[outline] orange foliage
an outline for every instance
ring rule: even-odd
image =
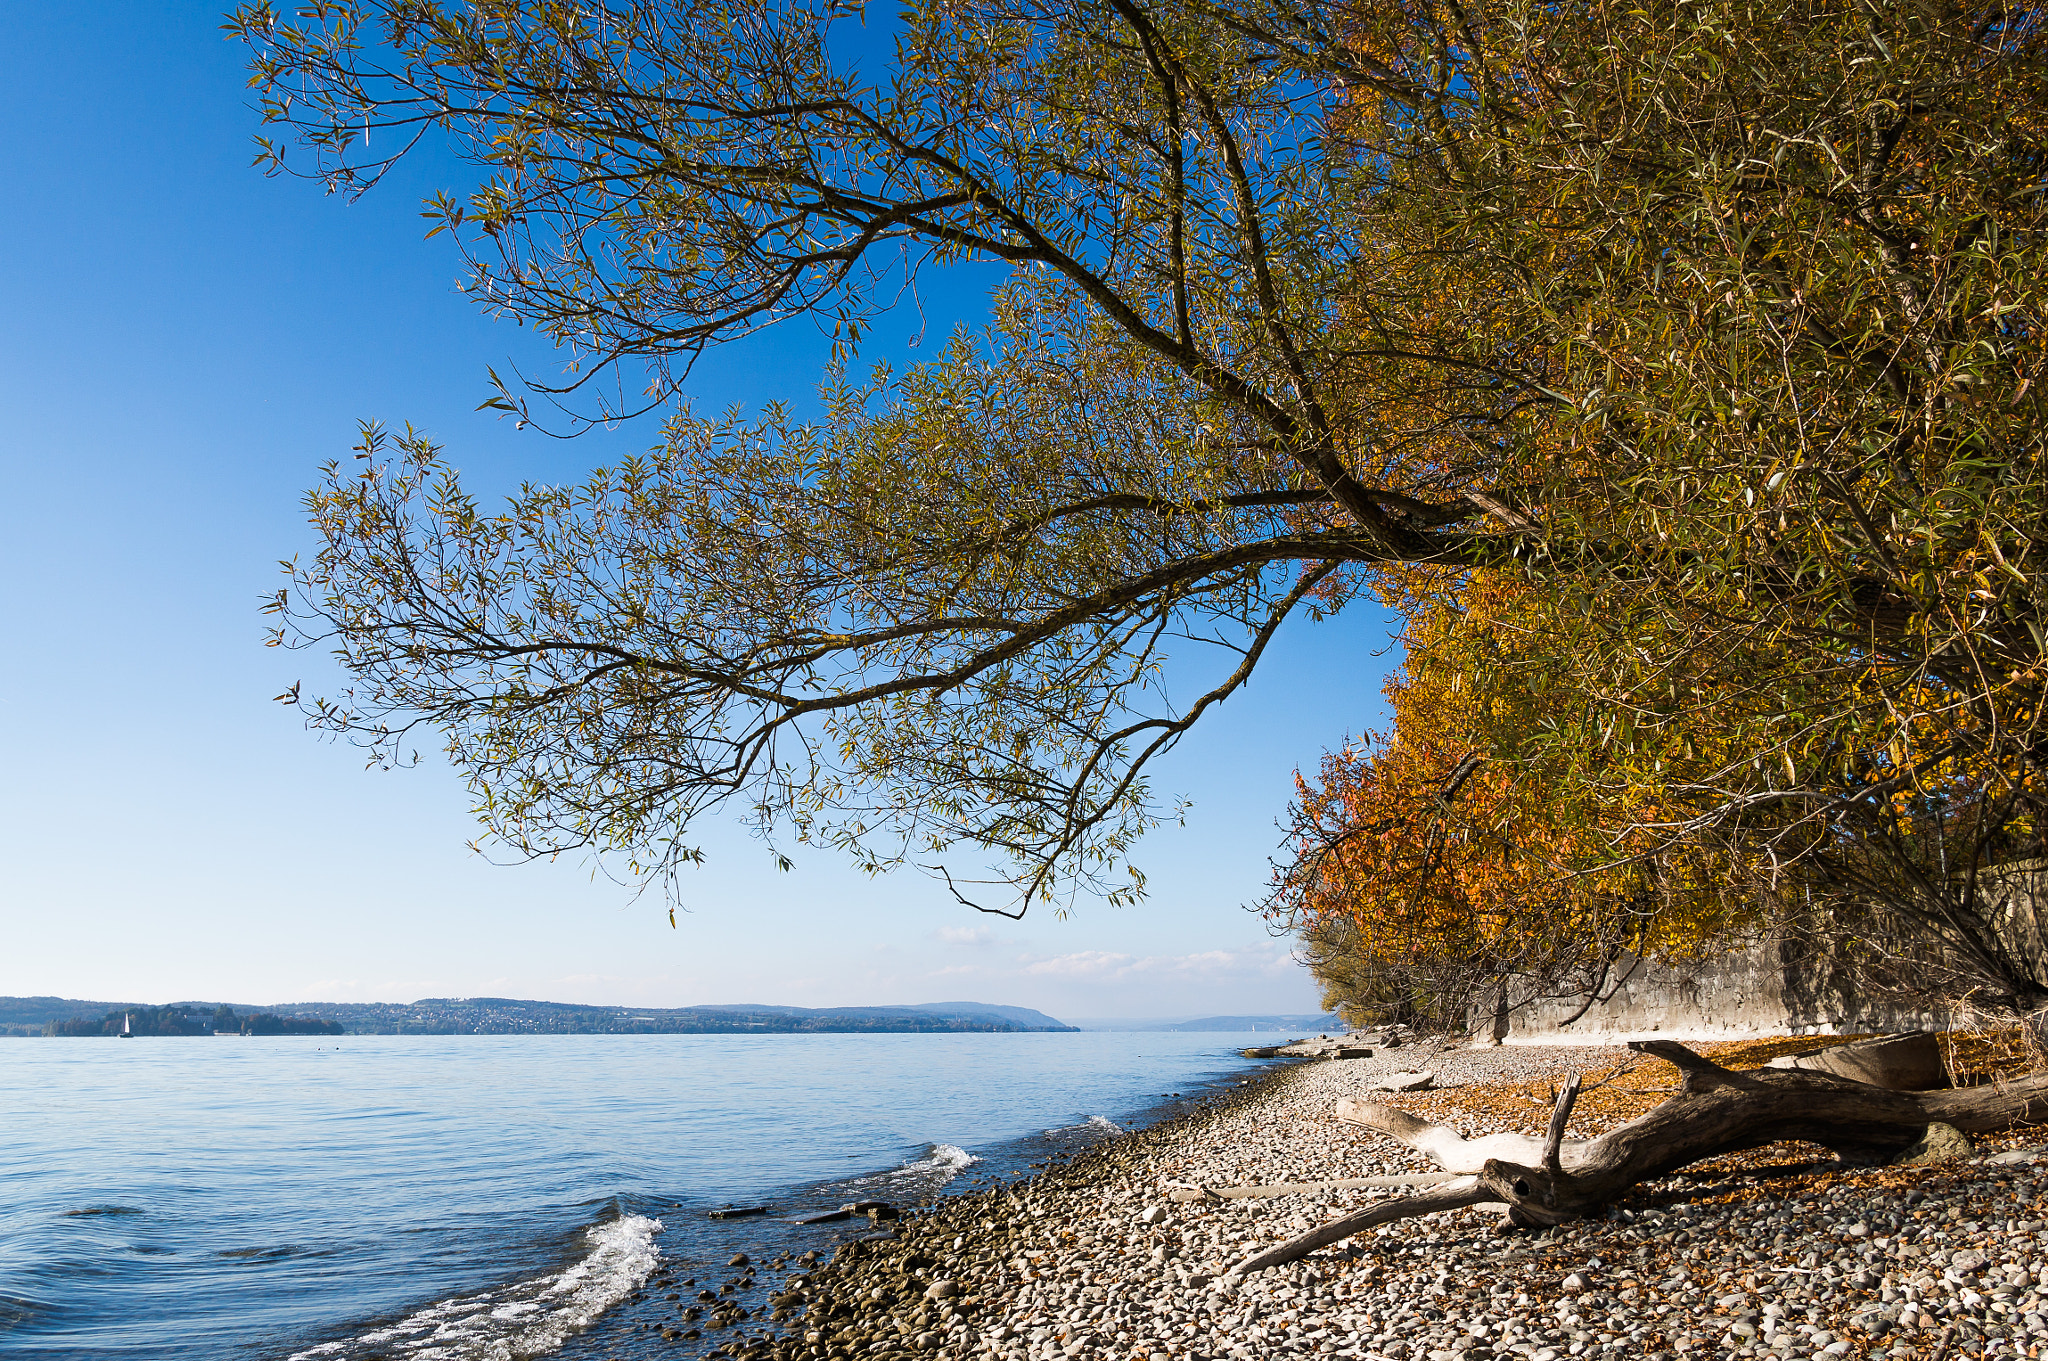
[[[1655,829],[1672,821],[1665,786],[1618,747],[1576,750],[1524,740],[1557,704],[1576,702],[1568,685],[1546,686],[1543,647],[1551,642],[1539,599],[1518,577],[1480,572],[1451,595],[1406,595],[1408,660],[1385,686],[1394,726],[1326,755],[1315,778],[1298,775],[1291,863],[1281,870],[1268,910],[1299,932],[1333,1002],[1362,1010],[1456,1016],[1506,974],[1524,975],[1565,994],[1598,988],[1623,952],[1673,957],[1699,952],[1740,924],[1698,848],[1673,849]]]

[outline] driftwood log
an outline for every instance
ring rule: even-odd
[[[2048,1119],[2048,1073],[1991,1086],[1924,1092],[1893,1091],[1823,1072],[1786,1068],[1734,1073],[1672,1041],[1647,1041],[1629,1048],[1672,1062],[1682,1073],[1679,1092],[1638,1119],[1591,1141],[1563,1138],[1581,1085],[1576,1075],[1564,1083],[1544,1137],[1500,1134],[1470,1140],[1390,1106],[1348,1098],[1337,1103],[1337,1117],[1380,1131],[1431,1156],[1453,1178],[1420,1194],[1372,1206],[1251,1256],[1232,1269],[1238,1275],[1297,1260],[1317,1249],[1397,1220],[1493,1202],[1504,1204],[1513,1223],[1541,1227],[1586,1217],[1623,1198],[1634,1185],[1708,1158],[1789,1140],[1817,1143],[1855,1161],[1882,1161],[1919,1140],[1929,1124],[1944,1123],[1966,1132],[1987,1132]]]
[[[1768,1066],[1826,1072],[1892,1090],[1923,1091],[1949,1086],[1947,1068],[1937,1036],[1925,1031],[1886,1036],[1773,1059]]]

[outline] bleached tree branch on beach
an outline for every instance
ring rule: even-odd
[[[2048,1120],[2048,1072],[1980,1087],[1920,1092],[1894,1091],[1822,1072],[1773,1068],[1735,1073],[1673,1041],[1638,1041],[1630,1049],[1667,1060],[1680,1070],[1680,1090],[1647,1114],[1593,1140],[1574,1141],[1563,1138],[1579,1089],[1575,1081],[1561,1089],[1545,1136],[1496,1134],[1469,1140],[1390,1105],[1347,1098],[1336,1103],[1336,1118],[1371,1128],[1425,1153],[1458,1178],[1419,1194],[1372,1206],[1246,1258],[1232,1269],[1239,1275],[1295,1261],[1323,1247],[1381,1225],[1486,1203],[1500,1203],[1521,1226],[1555,1225],[1595,1214],[1624,1197],[1634,1185],[1713,1157],[1783,1141],[1812,1142],[1854,1159],[1879,1161],[1921,1139],[1930,1124],[1944,1123],[1970,1134]]]

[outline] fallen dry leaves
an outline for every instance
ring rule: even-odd
[[[1830,1151],[1810,1143],[1778,1143],[1701,1162],[1684,1170],[1687,1181],[1698,1183],[1737,1177],[1764,1178],[1777,1185],[1735,1185],[1718,1194],[1701,1187],[1687,1194],[1692,1199],[1731,1202],[1787,1194],[1785,1178],[1838,1177],[1853,1170],[1856,1182],[1879,1187],[1944,1179],[1940,1167],[1845,1168]],[[1613,1049],[1589,1050],[1581,1095],[1574,1109],[1571,1132],[1574,1137],[1594,1137],[1647,1113],[1677,1090],[1679,1071],[1666,1061],[1636,1054],[1616,1059]],[[1536,1135],[1544,1129],[1557,1095],[1555,1080],[1469,1083],[1442,1090],[1385,1098],[1422,1117],[1474,1132],[1500,1129]],[[1945,1032],[1941,1037],[1952,1071],[1967,1085],[2019,1076],[2034,1064],[2017,1026],[2003,1029]],[[1759,1068],[1778,1056],[1811,1052],[1867,1037],[1845,1035],[1789,1037],[1693,1044],[1688,1047],[1735,1071]],[[1974,1136],[1973,1141],[1985,1153],[2042,1143],[2039,1127]],[[1650,1195],[1650,1202],[1671,1197]]]

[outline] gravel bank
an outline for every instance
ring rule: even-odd
[[[1607,1218],[1539,1232],[1504,1229],[1495,1213],[1473,1210],[1388,1226],[1300,1263],[1236,1280],[1225,1273],[1244,1255],[1394,1192],[1354,1189],[1277,1198],[1170,1204],[1169,1187],[1296,1182],[1434,1170],[1403,1146],[1330,1118],[1331,1104],[1395,1068],[1430,1067],[1447,1090],[1389,1098],[1471,1135],[1505,1128],[1535,1134],[1547,1115],[1549,1083],[1567,1071],[1588,1071],[1595,1085],[1572,1132],[1590,1135],[1655,1101],[1674,1073],[1659,1061],[1640,1061],[1616,1078],[1625,1050],[1513,1048],[1436,1053],[1406,1049],[1372,1059],[1291,1065],[1165,1125],[1110,1141],[1029,1181],[948,1200],[903,1222],[892,1237],[850,1244],[776,1295],[773,1330],[727,1341],[725,1354],[782,1361],[855,1361],[911,1354],[957,1361],[1058,1361],[1079,1356],[1164,1361],[1299,1354],[1420,1361],[1580,1357],[2048,1357],[2048,1223],[2043,1220],[2048,1163],[2008,1149],[2026,1138],[1986,1142],[1976,1158],[1927,1167],[1844,1170],[1803,1145],[1759,1150],[1642,1186]]]

